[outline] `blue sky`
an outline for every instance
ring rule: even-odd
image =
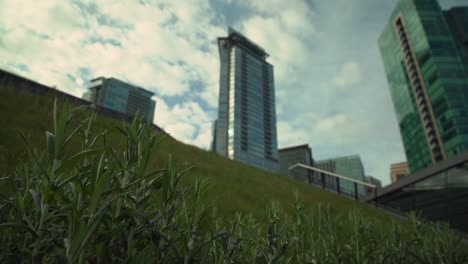
[[[216,118],[219,75],[219,61],[216,43],[217,37],[226,35],[229,24],[267,50],[274,68],[277,105],[279,147],[308,143],[316,160],[359,153],[363,161],[366,173],[382,180],[385,185],[389,182],[389,168],[391,163],[406,160],[377,44],[378,37],[388,19],[397,1],[363,0],[270,0],[236,1],[232,0],[156,1],[91,1],[87,0],[33,1],[16,1],[0,0],[0,67],[31,78],[77,96],[84,92],[89,79],[100,76],[115,77],[141,86],[155,92],[156,107],[155,122],[179,140],[207,149],[211,139],[211,121]],[[439,0],[443,7],[466,4],[466,0]]]

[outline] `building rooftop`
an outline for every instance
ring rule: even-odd
[[[288,147],[280,149],[277,150],[280,152],[289,151],[305,148],[309,148],[309,145],[307,144],[302,144],[304,145],[300,145]]]
[[[407,162],[405,161],[403,162],[395,163],[391,164],[391,167],[406,166],[407,166]]]
[[[19,78],[21,78],[30,82],[44,86],[48,87],[52,89],[55,89],[55,87],[51,86],[45,85],[29,78],[27,78],[21,75],[4,69],[0,69],[0,71],[2,71],[8,74],[15,76]]]
[[[326,162],[331,160],[348,159],[359,159],[360,161],[360,156],[358,154],[355,154],[351,155],[343,156],[332,158],[330,158],[322,160],[316,161],[319,162]]]
[[[268,57],[269,55],[265,50],[257,44],[252,41],[231,27],[229,27],[228,30],[228,38],[218,38],[218,40],[223,39],[228,39],[232,40],[236,42],[240,42],[252,51],[258,54],[264,58]]]
[[[420,170],[415,173],[409,175],[396,182],[389,185],[384,188],[379,192],[378,196],[372,195],[366,197],[365,201],[370,201],[375,199],[397,191],[404,190],[404,188],[410,185],[420,181],[428,178],[446,170],[457,166],[464,162],[468,162],[468,151],[463,153],[449,159],[444,160],[426,168]]]
[[[141,90],[151,95],[152,97],[154,94],[154,92],[148,90],[143,88],[129,83],[113,77],[107,78],[102,76],[90,80],[91,84],[92,83],[90,87],[89,88],[95,87],[93,86],[93,82],[95,82],[105,80],[113,80],[124,84],[130,86],[134,87],[133,88]],[[103,83],[96,83],[96,85],[100,85]]]

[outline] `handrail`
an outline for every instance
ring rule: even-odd
[[[300,167],[311,170],[326,174],[334,177],[339,178],[352,182],[366,186],[372,188],[377,188],[377,186],[372,184],[367,183],[357,180],[344,176],[340,175],[327,171],[313,167],[304,164],[298,163],[288,168],[288,171],[297,167]]]

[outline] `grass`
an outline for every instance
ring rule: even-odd
[[[67,103],[59,105],[50,98],[37,96],[8,89],[0,89],[1,149],[3,172],[0,180],[0,263],[253,263],[468,263],[468,253],[460,237],[445,225],[423,222],[413,215],[405,221],[398,220],[381,211],[311,186],[295,182],[286,177],[261,171],[181,143],[162,133],[157,133],[138,119],[127,124],[94,115],[82,108],[70,108]]]
[[[262,212],[265,207],[273,200],[277,201],[288,213],[294,200],[293,192],[297,189],[302,195],[305,205],[311,205],[320,203],[345,212],[359,208],[365,213],[384,221],[391,216],[381,210],[372,208],[313,186],[297,182],[284,176],[263,171],[247,165],[221,157],[213,153],[205,151],[193,146],[184,144],[169,136],[160,143],[151,163],[154,168],[163,166],[170,155],[175,162],[186,162],[193,167],[187,174],[182,183],[192,185],[197,177],[206,177],[212,186],[207,193],[206,199],[214,203],[219,209],[220,215],[233,216],[236,212],[249,213],[260,216],[257,212]],[[10,89],[0,89],[0,171],[12,171],[26,156],[26,146],[19,133],[20,130],[33,145],[41,148],[45,146],[44,131],[50,130],[52,123],[53,98],[41,96],[18,90]],[[123,124],[119,121],[97,116],[96,131],[108,130],[108,139],[110,143],[119,145],[118,132],[115,128]],[[78,148],[77,143],[72,146]]]

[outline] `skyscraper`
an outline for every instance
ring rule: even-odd
[[[100,77],[92,80],[88,91],[83,94],[83,99],[90,101],[95,105],[102,106],[131,116],[135,116],[137,112],[151,122],[153,122],[155,107],[156,102],[150,98],[155,94],[151,92],[139,87],[129,84],[114,78]]]
[[[220,82],[218,115],[216,133],[216,152],[220,155],[271,171],[279,171],[278,158],[276,122],[275,100],[273,70],[273,66],[265,60],[269,55],[260,47],[235,30],[229,28],[228,36],[218,38],[218,44],[220,60]]]
[[[436,0],[400,0],[392,14],[389,22],[378,41],[402,138],[409,167],[411,173],[468,150],[468,8],[455,8],[449,11],[442,11]]]

